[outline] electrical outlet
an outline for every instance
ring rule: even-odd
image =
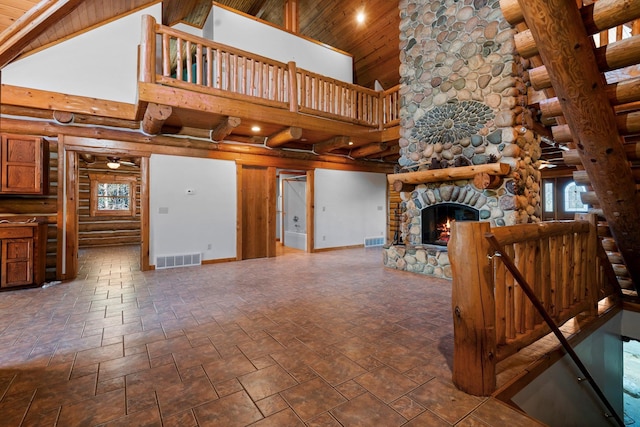
[[[210,250],[212,249],[212,245],[210,242],[207,246],[207,249]]]
[[[324,242],[326,240],[326,236],[323,236],[322,239]]]

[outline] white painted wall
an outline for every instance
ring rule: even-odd
[[[2,69],[2,83],[5,84],[75,95],[135,104],[137,95],[137,49],[141,39],[142,15],[150,14],[160,21],[162,12],[161,3],[149,7],[55,45],[8,65]]]
[[[204,37],[226,45],[234,47],[285,63],[293,60],[300,68],[349,83],[353,83],[353,58],[328,47],[294,35],[286,31],[270,26],[220,7],[214,5],[206,22],[203,29]]]
[[[315,169],[315,248],[319,249],[364,244],[365,237],[374,237],[385,236],[386,230],[386,175],[379,173],[357,172],[321,169]]]
[[[578,383],[577,379],[583,376],[572,360],[566,354],[564,358],[554,364],[513,397],[513,401],[528,414],[551,426],[578,427],[616,425],[613,418],[606,419],[603,415],[607,410],[592,390],[587,380]],[[619,313],[602,327],[578,344],[574,349],[602,391],[621,417],[623,413],[623,399],[622,382],[623,370],[622,343],[620,336],[623,314]]]
[[[150,159],[150,263],[155,264],[156,256],[202,252],[204,260],[231,258],[236,258],[236,215],[237,209],[236,198],[236,162],[219,160],[161,155],[153,154]],[[192,195],[187,194],[187,190],[192,190]]]

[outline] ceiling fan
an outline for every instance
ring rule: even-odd
[[[120,159],[120,157],[110,156],[107,157],[107,162],[106,164],[108,168],[113,169],[117,169],[122,165],[135,167],[139,166],[137,164],[133,162]]]

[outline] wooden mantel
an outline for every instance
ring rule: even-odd
[[[479,174],[485,174],[491,176],[505,176],[509,173],[511,168],[509,164],[505,163],[491,163],[487,164],[437,169],[403,173],[391,174],[387,175],[388,182],[392,184],[399,182],[406,184],[418,184],[436,182],[440,182],[463,179],[471,179],[475,177]]]

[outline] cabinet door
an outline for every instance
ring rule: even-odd
[[[1,273],[0,286],[5,287],[17,286],[31,284],[33,280],[33,250],[34,242],[31,237],[26,239],[3,239],[1,245]]]
[[[43,138],[23,136],[2,135],[2,140],[0,169],[2,173],[0,190],[4,193],[39,194],[43,193]]]

